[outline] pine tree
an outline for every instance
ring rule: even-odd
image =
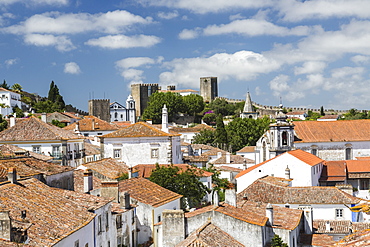
[[[9,85],[7,84],[5,80],[4,80],[2,84],[0,84],[0,88],[1,87],[5,89],[9,89]]]
[[[228,139],[227,136],[227,134],[224,123],[223,122],[223,118],[221,114],[219,114],[216,119],[216,123],[215,140],[215,144],[226,144]]]
[[[271,241],[271,247],[288,247],[288,245],[282,241],[281,237],[279,235],[275,234]]]

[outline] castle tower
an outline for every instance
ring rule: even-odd
[[[200,80],[200,94],[205,102],[209,102],[213,101],[217,96],[218,98],[218,90],[217,77],[201,77]]]
[[[110,100],[108,99],[92,99],[94,100],[89,100],[88,104],[89,114],[90,115],[97,117],[105,121],[110,122]]]
[[[136,121],[136,117],[135,102],[132,96],[133,95],[129,95],[126,101],[126,113],[127,115],[126,120],[132,122],[130,123],[135,123]]]
[[[136,116],[141,116],[147,106],[149,101],[149,97],[154,93],[159,90],[159,88],[158,84],[132,84],[131,87],[131,94],[135,102],[136,106]]]
[[[254,109],[251,99],[250,94],[248,91],[247,94],[243,111],[240,115],[241,118],[250,118],[257,119],[258,115],[258,114]]]

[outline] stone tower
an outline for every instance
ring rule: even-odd
[[[90,115],[97,117],[105,121],[110,122],[110,100],[108,99],[92,99],[94,100],[89,100],[88,104],[89,114]]]
[[[143,113],[148,104],[149,100],[149,97],[154,93],[159,90],[159,88],[158,84],[132,84],[131,87],[131,94],[135,102],[136,106],[136,116],[142,116]]]
[[[200,94],[205,102],[210,102],[216,98],[217,96],[218,98],[218,90],[217,77],[201,77],[200,80]]]
[[[247,94],[243,111],[240,115],[241,118],[250,118],[257,119],[258,115],[258,114],[254,109],[251,99],[250,94],[248,91]]]

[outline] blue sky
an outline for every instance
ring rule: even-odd
[[[126,0],[0,0],[0,80],[6,80],[8,84],[20,83],[26,91],[46,96],[51,80],[57,84],[66,102],[86,111],[89,98],[105,98],[124,103],[130,92],[130,83],[158,83],[163,86],[176,85],[178,89],[199,89],[199,78],[205,76],[217,76],[219,83],[219,96],[243,99],[249,88],[253,100],[264,105],[278,105],[281,97],[285,106],[317,108],[321,106],[331,109],[370,109],[370,82],[369,78],[370,52],[370,0],[314,0],[308,1],[280,0]]]

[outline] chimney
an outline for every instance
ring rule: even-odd
[[[218,192],[219,191],[215,190],[213,192],[213,205],[215,206],[219,206],[219,197]]]
[[[27,212],[26,210],[22,210],[21,213],[21,219],[25,219],[26,218]]]
[[[90,169],[88,169],[84,171],[84,193],[89,193],[93,188],[93,177],[92,170]]]
[[[92,130],[95,130],[95,122],[93,118],[91,119],[92,121]]]
[[[165,103],[162,110],[162,131],[163,131],[167,133],[169,133],[168,124],[168,114],[167,109]]]
[[[221,158],[222,156],[222,152],[217,152],[217,158]]]
[[[119,202],[121,207],[126,209],[130,209],[131,208],[130,203],[130,194],[126,191],[124,192],[119,192]]]
[[[328,221],[326,221],[325,226],[325,230],[326,232],[330,232],[331,228],[330,226],[330,222]]]
[[[41,118],[41,120],[45,123],[47,123],[47,120],[46,113],[42,113]]]
[[[236,193],[235,189],[226,189],[225,192],[225,203],[229,204],[230,205],[235,207],[237,206],[236,199]]]
[[[285,170],[285,179],[291,179],[290,176],[290,170],[288,166],[288,164]]]
[[[9,181],[13,184],[17,183],[17,175],[16,168],[12,167],[8,169],[8,181]]]
[[[16,118],[13,116],[11,117],[10,118],[10,127],[13,127],[14,126],[16,122]]]
[[[76,134],[80,134],[79,128],[79,124],[77,121],[75,127],[74,131]]]
[[[9,215],[9,211],[0,211],[0,220],[2,227],[1,231],[0,232],[0,238],[5,240],[10,241],[11,239],[11,220]]]
[[[244,158],[243,165],[243,170],[246,170],[247,168],[247,162]]]
[[[227,152],[226,155],[225,159],[226,157],[226,163],[229,164],[231,163],[231,156],[229,152]]]
[[[152,120],[150,119],[146,120],[147,123],[152,124]]]
[[[273,226],[273,208],[271,204],[269,202],[266,207],[266,216],[268,219],[268,224],[272,226]]]

